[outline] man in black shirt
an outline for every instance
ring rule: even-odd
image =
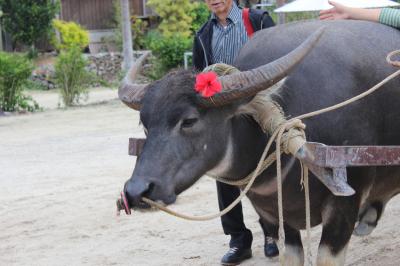
[[[194,40],[193,57],[193,63],[195,68],[200,71],[211,64],[220,63],[232,64],[239,51],[246,41],[252,36],[247,27],[250,25],[252,31],[257,31],[264,28],[270,27],[275,25],[268,12],[259,10],[241,10],[233,0],[204,0],[212,13],[210,18],[202,27],[196,35]],[[241,202],[221,218],[224,233],[231,236],[230,244],[230,249],[223,257],[221,261],[222,265],[235,265],[252,256],[251,246],[253,237],[251,231],[247,229],[244,223]],[[227,207],[240,195],[240,188],[226,184],[217,181],[217,187],[219,206],[221,210]],[[264,252],[267,257],[272,257],[278,255],[278,250],[276,244],[268,235],[261,221],[260,222],[265,235],[265,239]]]

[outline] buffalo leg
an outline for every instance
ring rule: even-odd
[[[285,255],[284,253],[285,261],[285,265],[298,266],[304,266],[304,257],[303,248],[301,240],[301,236],[299,231],[285,224],[284,226],[285,232]],[[273,224],[266,221],[262,220],[263,227],[275,241],[278,241],[278,232],[279,228],[278,225]]]
[[[358,196],[344,197],[339,197],[331,195],[326,201],[322,210],[322,222],[323,226],[320,244],[318,249],[317,264],[319,266],[335,266],[344,265],[347,246],[352,234],[357,217],[358,211]]]
[[[368,206],[360,215],[359,221],[358,224],[354,230],[353,234],[359,236],[365,236],[370,234],[375,228],[382,214],[384,208],[384,204],[382,202],[376,201]]]
[[[359,217],[359,221],[357,226],[354,230],[354,234],[358,236],[364,236],[370,234],[377,225],[378,222],[382,215],[386,205],[390,199],[400,192],[400,167],[394,167],[386,168],[380,167],[378,171],[375,183],[373,187],[368,195],[366,202],[360,211]]]

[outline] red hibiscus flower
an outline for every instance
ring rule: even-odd
[[[207,73],[202,73],[197,75],[196,78],[195,91],[200,92],[203,97],[210,97],[217,93],[221,91],[222,87],[218,80],[218,78],[215,72],[205,72]]]

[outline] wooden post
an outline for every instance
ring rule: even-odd
[[[285,13],[281,12],[279,13],[278,14],[278,19],[277,24],[284,24],[285,22]],[[284,5],[286,1],[284,0],[276,0],[276,7],[278,8]]]
[[[123,70],[129,70],[133,63],[133,46],[132,39],[131,24],[130,19],[129,0],[120,0],[121,6],[122,23],[123,49]]]
[[[2,31],[2,26],[0,21],[0,51],[3,51],[3,46]],[[0,11],[0,18],[2,17],[2,13],[3,14],[1,10]]]

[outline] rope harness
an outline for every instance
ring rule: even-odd
[[[391,80],[400,75],[400,70],[398,70],[380,82],[368,90],[354,97],[335,105],[295,117],[291,119],[280,121],[276,129],[274,129],[265,149],[255,170],[243,179],[236,181],[232,181],[218,177],[212,177],[217,180],[231,185],[242,186],[246,185],[236,200],[223,210],[218,213],[204,216],[193,216],[181,214],[169,209],[162,205],[147,198],[142,198],[143,202],[179,218],[194,221],[204,221],[213,219],[221,216],[227,213],[238,204],[250,189],[254,182],[257,176],[276,161],[277,183],[278,211],[279,219],[279,239],[278,243],[280,264],[285,266],[285,234],[284,227],[282,187],[281,156],[282,152],[290,154],[289,144],[292,139],[299,136],[299,131],[301,136],[305,141],[305,126],[300,119],[309,118],[341,108],[362,98],[374,92]],[[312,265],[311,240],[310,227],[311,229],[310,216],[309,179],[308,167],[300,161],[301,167],[301,184],[304,189],[305,197],[306,231],[306,249],[307,265]],[[214,71],[220,76],[229,74],[238,71],[236,68],[223,64],[216,64],[205,69],[204,71]],[[400,67],[400,61],[392,60],[392,56],[400,54],[400,49],[387,54],[386,61],[393,66]],[[274,140],[276,143],[276,151],[267,157]],[[266,131],[271,129],[262,128]],[[265,125],[260,126],[265,127]]]

